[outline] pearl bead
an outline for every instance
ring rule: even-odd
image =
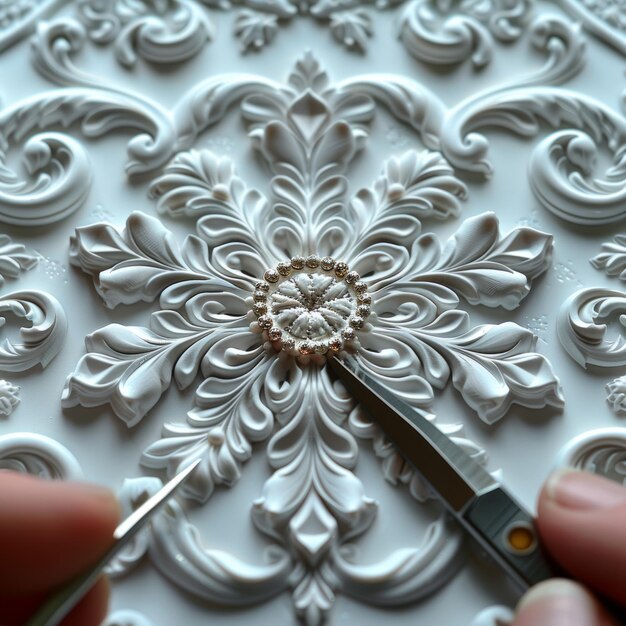
[[[264,277],[267,282],[272,283],[276,283],[280,279],[280,275],[277,271],[273,269],[270,269],[265,272]]]
[[[299,346],[299,350],[300,354],[305,355],[309,355],[313,353],[314,349],[314,348],[313,344],[307,341],[303,341]]]
[[[335,260],[331,257],[326,257],[322,258],[320,263],[323,270],[325,271],[329,271],[333,269],[335,265]]]
[[[289,263],[282,262],[277,264],[276,268],[279,274],[283,276],[288,276],[291,272],[291,264]]]
[[[348,341],[352,341],[356,336],[355,330],[350,327],[346,327],[342,332],[342,336],[344,340]]]
[[[335,275],[339,278],[343,278],[349,271],[349,267],[346,263],[342,262],[338,262],[335,266]]]
[[[263,291],[258,290],[253,293],[253,299],[258,302],[265,302],[267,297],[267,294]]]
[[[268,336],[271,341],[276,341],[282,338],[282,331],[277,327],[271,327],[268,332]]]
[[[266,329],[266,330],[271,328],[273,324],[272,318],[271,317],[267,315],[262,315],[264,316],[259,317],[258,322],[259,326],[264,329]]]
[[[325,342],[319,342],[314,346],[315,353],[322,355],[327,353],[329,348],[328,344]]]
[[[348,284],[353,284],[358,282],[360,277],[358,273],[355,271],[349,271],[345,276],[345,282]]]
[[[337,337],[333,337],[328,343],[329,349],[334,352],[338,352],[342,350],[343,348],[343,343],[341,339]]]
[[[358,316],[354,316],[349,319],[349,323],[351,327],[356,329],[360,329],[363,327],[364,321],[362,317]]]

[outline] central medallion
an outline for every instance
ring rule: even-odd
[[[356,271],[351,271],[346,263],[336,261],[332,258],[312,255],[308,257],[294,257],[288,262],[281,262],[275,268],[267,270],[255,287],[252,307],[259,328],[276,349],[303,356],[336,352],[355,346],[358,331],[364,328],[370,312],[371,298],[367,286]]]

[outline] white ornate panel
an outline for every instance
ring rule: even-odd
[[[516,598],[497,571],[474,554],[423,484],[325,366],[328,355],[346,350],[500,478],[530,507],[545,476],[557,464],[572,464],[623,481],[626,401],[626,120],[623,111],[626,8],[622,1],[404,0],[278,0],[0,0],[0,466],[55,479],[86,478],[112,487],[128,513],[178,471],[197,458],[203,460],[176,500],[108,567],[114,580],[110,626],[225,624],[508,624]]]

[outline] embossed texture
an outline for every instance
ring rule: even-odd
[[[359,343],[352,346],[364,367],[394,389],[416,409],[433,419],[434,389],[451,383],[485,422],[500,419],[514,403],[531,408],[562,405],[561,389],[548,361],[536,351],[533,333],[511,322],[473,326],[460,303],[515,309],[551,261],[552,237],[525,227],[502,236],[493,213],[468,219],[443,247],[435,236],[421,233],[423,220],[443,220],[456,215],[468,191],[439,152],[411,151],[387,161],[375,183],[349,197],[345,172],[365,142],[378,99],[422,131],[429,122],[398,94],[422,98],[404,79],[363,77],[333,85],[311,54],[299,61],[284,87],[255,77],[212,78],[183,99],[177,111],[205,111],[201,103],[226,88],[239,100],[253,144],[273,172],[268,196],[244,184],[230,160],[205,150],[180,152],[150,187],[160,211],[174,218],[192,218],[197,232],[178,245],[159,220],[134,212],[122,230],[105,223],[78,228],[72,242],[71,261],[90,274],[106,306],[158,301],[160,309],[151,315],[149,327],[110,325],[86,337],[87,353],[65,383],[64,406],[108,404],[130,427],[142,419],[173,380],[183,390],[202,378],[186,423],[166,423],[161,438],[143,451],[142,465],[172,475],[199,457],[202,463],[180,492],[200,502],[208,500],[216,484],[235,484],[255,442],[267,441],[267,456],[274,471],[252,509],[252,522],[272,542],[265,565],[251,565],[230,554],[204,548],[181,508],[174,503],[153,523],[150,540],[141,537],[113,568],[124,573],[145,551],[165,575],[194,594],[218,603],[240,605],[264,600],[290,587],[298,616],[309,625],[323,621],[338,590],[362,601],[386,606],[414,601],[445,582],[456,570],[460,536],[443,515],[431,523],[421,545],[401,548],[375,564],[360,564],[351,543],[372,525],[377,507],[353,472],[358,450],[355,436],[372,439],[390,482],[406,482],[418,500],[429,499],[426,489],[324,367],[325,356],[316,349],[276,352],[270,314],[294,337],[319,343],[313,333],[316,306],[326,306],[310,279],[346,286],[369,310],[356,325]],[[160,483],[155,478],[127,482],[125,499],[135,506]],[[282,320],[282,286],[302,290],[293,304],[305,317]],[[464,436],[461,426],[443,423],[440,427],[483,463],[483,451]],[[205,121],[196,113],[189,136],[199,133]],[[332,308],[320,318],[328,324]]]
[[[600,475],[620,483],[626,486],[626,428],[608,428],[591,430],[576,437],[566,444],[559,454],[558,463],[564,466],[568,466]]]
[[[19,394],[20,388],[5,380],[0,380],[0,415],[9,416],[19,403],[20,399]]]
[[[48,437],[32,433],[18,432],[0,436],[0,469],[4,469],[32,475],[45,479],[82,480],[82,471],[76,459],[63,445]]]
[[[558,336],[561,343],[570,356],[583,367],[594,365],[602,367],[613,367],[626,365],[626,332],[624,328],[626,320],[626,292],[602,288],[585,288],[574,293],[561,305],[557,325]]]

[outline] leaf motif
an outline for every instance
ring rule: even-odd
[[[279,23],[277,15],[245,9],[238,12],[235,19],[234,30],[234,34],[241,43],[241,49],[245,52],[253,50],[260,50],[269,44],[274,38],[278,32]]]
[[[260,258],[269,264],[271,260],[261,244],[267,219],[271,216],[265,199],[256,189],[249,189],[237,175],[233,163],[229,158],[217,156],[209,150],[181,152],[167,165],[163,174],[152,183],[149,194],[158,200],[158,209],[174,217],[191,217],[197,220],[196,227],[198,232],[212,248],[222,244],[241,242],[253,247]]]
[[[185,496],[206,503],[217,483],[231,487],[240,477],[242,464],[249,459],[252,451],[251,442],[262,441],[268,437],[273,427],[273,414],[266,404],[265,378],[274,376],[277,360],[270,360],[259,347],[249,345],[252,335],[233,334],[225,337],[213,344],[204,357],[203,374],[207,376],[196,392],[196,406],[190,413],[186,424],[169,422],[164,425],[161,439],[150,445],[142,454],[142,464],[153,469],[165,469],[169,477],[175,475],[198,458],[202,459],[201,463],[181,489]]]
[[[372,19],[369,13],[362,9],[350,9],[352,10],[335,11],[330,14],[330,29],[333,36],[338,42],[343,44],[346,48],[364,52],[367,48],[368,39],[373,35],[373,26]]]
[[[480,418],[489,423],[496,421],[506,413],[513,403],[530,408],[540,408],[546,406],[562,408],[564,401],[559,381],[546,358],[534,352],[536,339],[532,332],[513,323],[508,322],[498,325],[486,325],[478,326],[456,337],[436,337],[425,329],[417,335],[444,355],[452,370],[452,382],[469,405],[476,410]]]
[[[115,227],[103,223],[77,228],[75,236],[71,238],[70,251],[71,262],[92,275],[96,289],[107,307],[113,308],[120,304],[130,304],[141,301],[150,302],[157,298],[168,286],[183,283],[198,285],[215,280],[215,274],[210,266],[208,249],[205,243],[193,236],[187,237],[181,251],[169,231],[157,219],[135,211],[128,218],[124,229],[120,233]]]
[[[170,385],[173,373],[180,388],[184,388],[192,383],[201,364],[202,358],[212,345],[224,336],[225,332],[238,332],[237,328],[221,327],[208,323],[203,326],[196,326],[175,311],[153,313],[152,322],[153,329],[112,324],[97,331],[86,337],[87,354],[81,358],[75,370],[66,381],[62,397],[62,405],[68,407],[79,405],[91,407],[109,403],[114,411],[129,427],[135,426],[156,403],[162,394]]]
[[[605,271],[608,276],[619,276],[620,280],[626,281],[626,235],[615,235],[613,242],[606,242],[602,244],[600,253],[591,259],[591,263],[596,269]]]
[[[500,238],[497,219],[494,214],[486,213],[466,220],[454,236],[450,238],[441,252],[437,252],[439,244],[436,239],[429,237],[420,242],[420,248],[429,259],[428,265],[422,267],[412,280],[421,283],[433,283],[448,287],[464,298],[471,304],[480,304],[491,307],[502,307],[508,310],[514,309],[529,292],[532,279],[544,272],[550,262],[554,237],[529,228],[515,229],[504,238]]]

